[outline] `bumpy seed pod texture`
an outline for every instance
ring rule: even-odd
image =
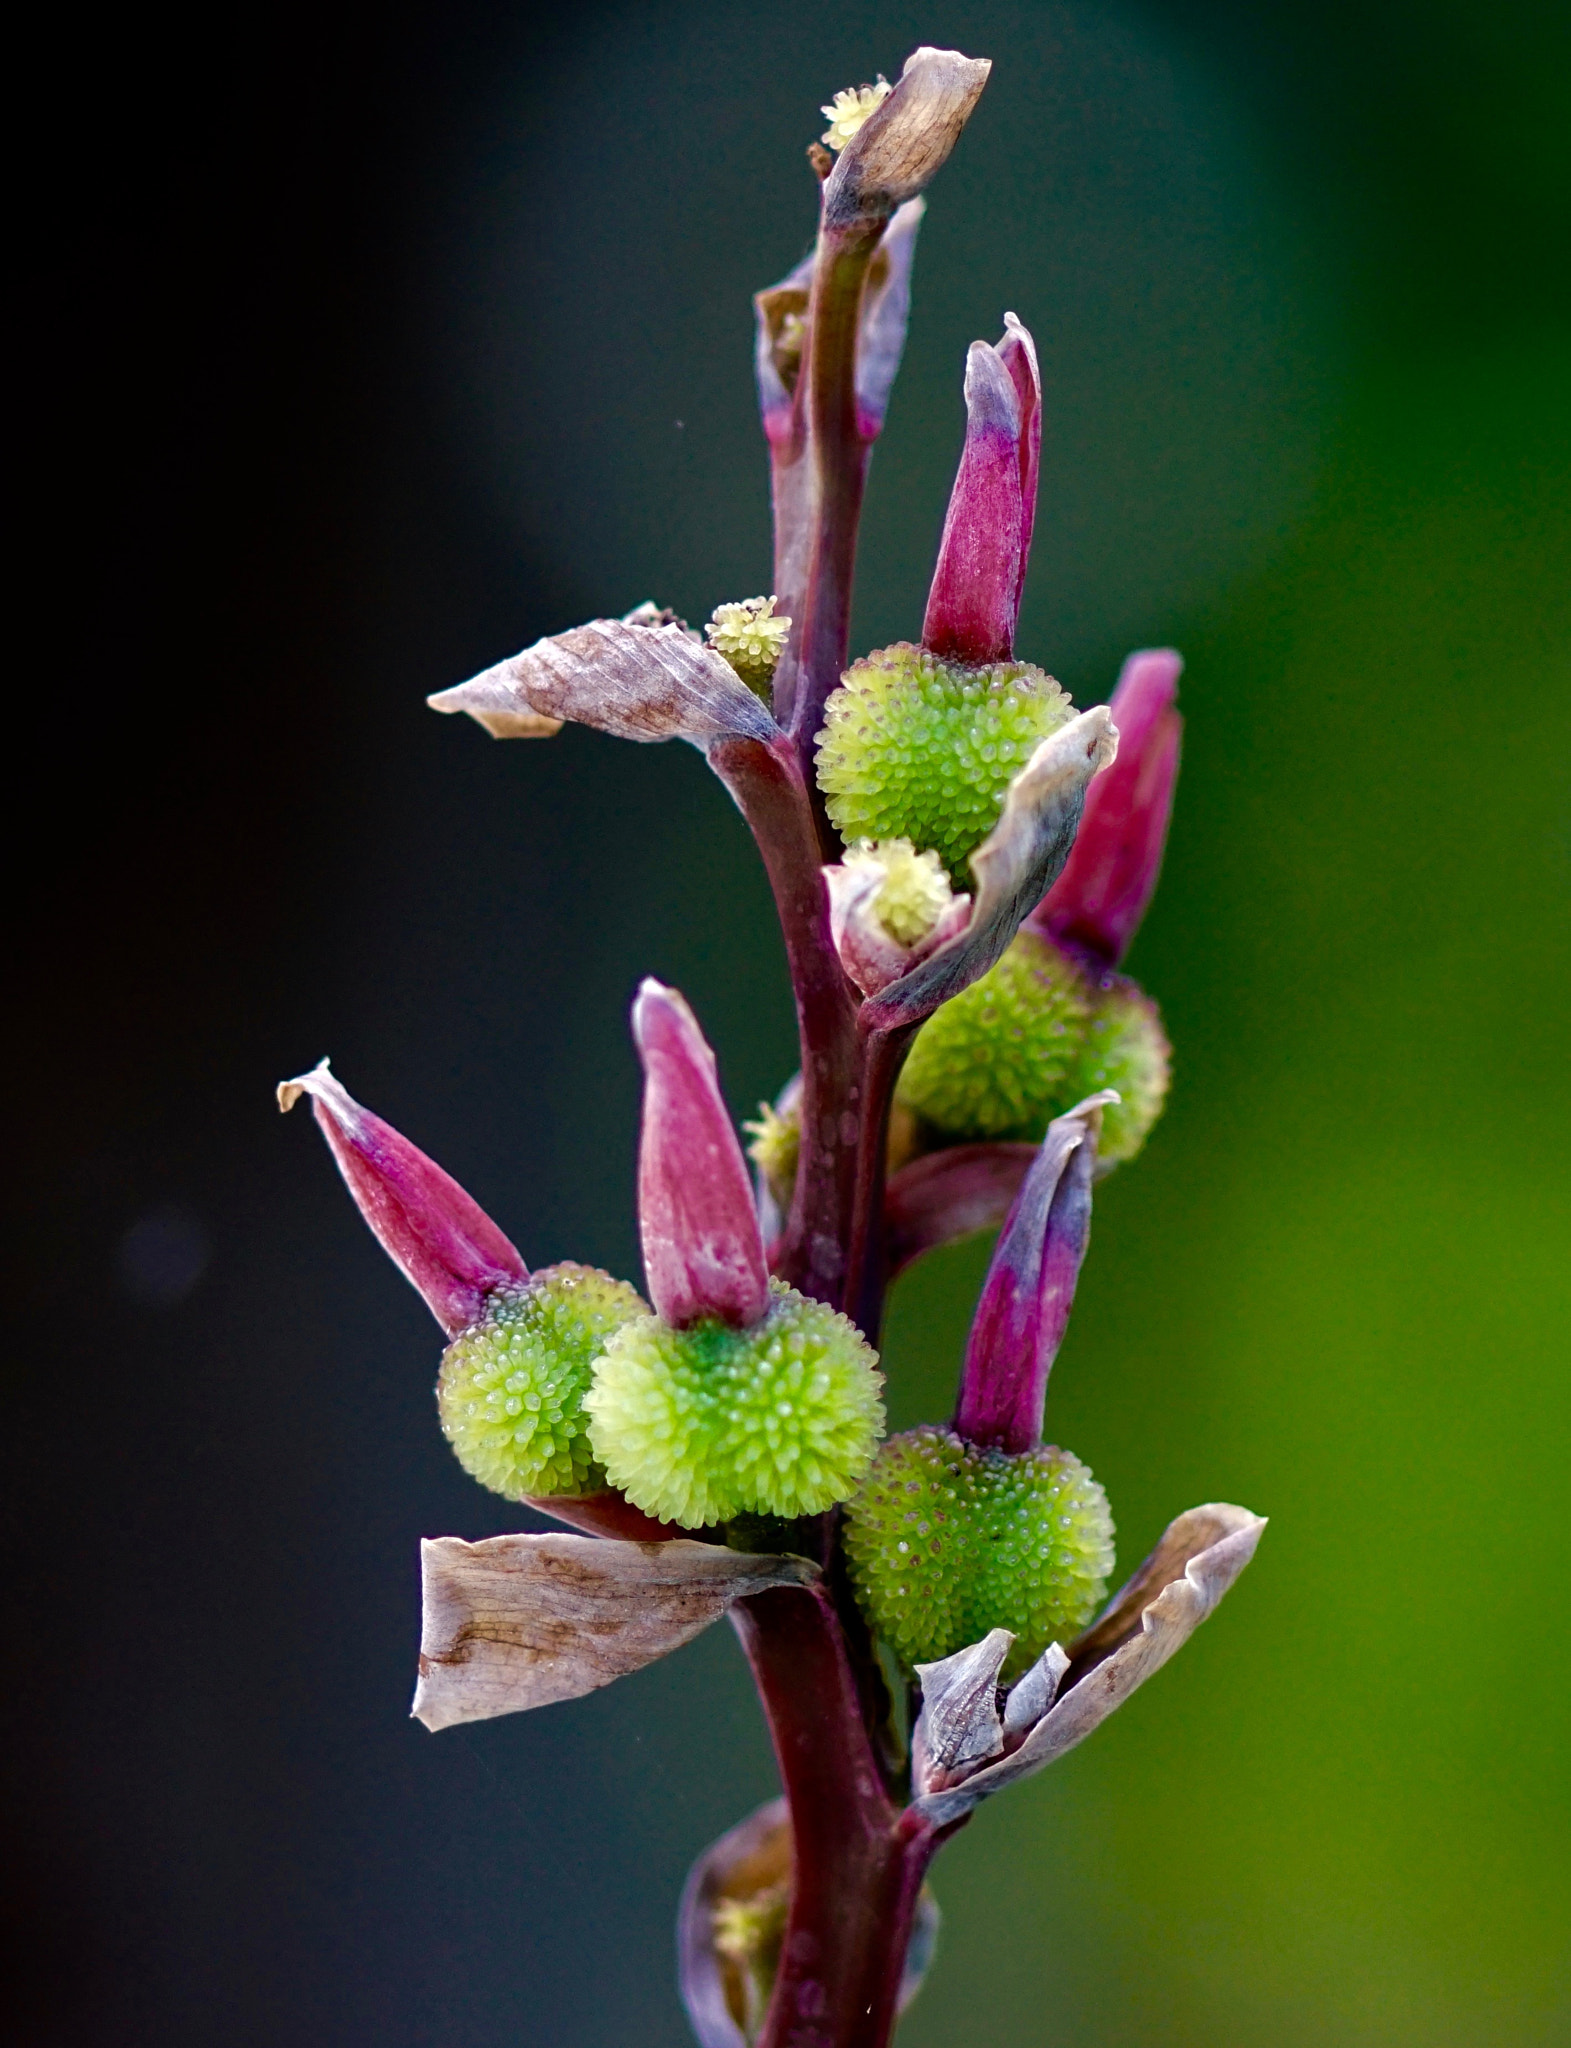
[[[1170,1048],[1156,1003],[1127,978],[1110,974],[1096,995],[1095,1006],[1087,1026],[1080,1063],[1071,1085],[1074,1101],[1106,1088],[1116,1090],[1122,1100],[1104,1110],[1097,1159],[1103,1168],[1126,1162],[1138,1153],[1165,1104],[1171,1075]]]
[[[1081,1098],[1072,1087],[1094,996],[1079,966],[1050,942],[1031,932],[1022,932],[990,972],[937,1011],[916,1037],[898,1085],[898,1100],[944,1136],[959,1139],[1040,1139],[1051,1116]]]
[[[846,841],[907,838],[919,849],[934,849],[958,887],[970,887],[969,856],[999,821],[1008,786],[1044,739],[1074,716],[1071,700],[1051,676],[1029,664],[1012,661],[974,668],[953,667],[915,645],[898,643],[855,662],[828,701],[818,743],[817,776],[831,820]]]
[[[946,1141],[999,1140],[1040,1141],[1051,1119],[1103,1087],[1117,1090],[1122,1102],[1105,1110],[1098,1162],[1105,1168],[1136,1156],[1164,1105],[1170,1077],[1169,1050],[1157,1006],[1130,979],[1110,974],[1094,981],[1071,956],[1035,931],[1022,931],[993,970],[938,1011],[917,1036],[897,1087],[897,1102]]]
[[[1017,1635],[1002,1675],[1017,1678],[1054,1640],[1064,1644],[1084,1627],[1103,1600],[1114,1560],[1113,1525],[1103,1489],[1074,1455],[1052,1446],[1017,1455],[970,1445],[946,1429],[928,1425],[887,1440],[846,1515],[846,1548],[859,1601],[871,1624],[906,1667],[947,1656],[1003,1626]]]
[[[441,1426],[464,1469],[486,1487],[510,1499],[581,1494],[604,1486],[604,1474],[594,1459],[582,1404],[591,1383],[594,1362],[611,1334],[630,1319],[647,1314],[647,1305],[631,1286],[597,1270],[568,1262],[538,1271],[524,1286],[492,1296],[483,1319],[461,1333],[444,1353],[437,1389]]]
[[[709,1319],[679,1330],[650,1315],[624,1325],[608,1343],[587,1401],[593,1448],[613,1484],[646,1513],[693,1528],[753,1512],[791,1518],[822,1511],[849,1496],[868,1468],[884,1420],[876,1356],[850,1319],[773,1281],[769,1308],[760,1323],[742,1331]]]

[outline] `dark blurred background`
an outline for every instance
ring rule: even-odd
[[[21,413],[40,449],[21,498],[29,569],[14,605],[46,628],[14,687],[43,722],[12,755],[21,928],[12,1002],[9,1451],[11,2038],[32,2044],[677,2045],[670,1920],[688,1861],[774,1784],[766,1745],[727,1631],[587,1702],[433,1738],[406,1718],[417,1632],[417,1538],[519,1526],[457,1471],[433,1423],[437,1331],[363,1231],[307,1119],[278,1122],[271,1085],[329,1052],[346,1083],[454,1170],[538,1263],[568,1253],[635,1275],[630,988],[654,970],[696,1002],[740,1114],[787,1075],[793,1048],[772,914],[737,820],[696,754],[567,732],[549,746],[499,746],[420,700],[542,633],[653,596],[693,615],[768,586],[765,471],[751,403],[749,299],[807,245],[818,102],[933,40],[997,60],[977,118],[930,197],[909,352],[870,490],[858,646],[915,630],[960,430],[963,347],[1017,309],[1043,344],[1050,439],[1022,650],[1095,702],[1133,645],[1183,647],[1188,750],[1166,879],[1132,964],[1163,1001],[1179,1057],[1173,1106],[1142,1160],[1109,1183],[1048,1423],[1108,1484],[1129,1563],[1179,1508],[1233,1498],[1274,1518],[1258,1561],[1214,1624],[1091,1744],[978,1819],[938,1865],[944,1946],[902,2042],[1089,2048],[1530,2048],[1571,2040],[1566,1951],[1568,1188],[1571,59],[1565,6],[1506,0],[1028,5],[395,5],[213,16],[62,16],[20,74],[45,126],[24,173]],[[887,1357],[896,1422],[944,1412],[985,1245],[918,1268],[895,1300]]]

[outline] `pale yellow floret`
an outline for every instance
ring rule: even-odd
[[[917,851],[910,839],[899,837],[878,842],[862,839],[844,857],[847,868],[877,867],[886,878],[872,905],[875,916],[891,938],[906,948],[918,944],[929,935],[953,900],[953,892],[937,851]]]
[[[853,138],[892,89],[888,81],[880,74],[875,85],[866,85],[837,92],[832,102],[819,110],[831,124],[820,140],[829,148],[837,153]]]
[[[719,605],[705,628],[708,641],[749,687],[762,694],[772,679],[792,623],[789,617],[774,615],[776,599],[773,595]]]
[[[748,1154],[759,1170],[778,1204],[783,1208],[789,1207],[794,1189],[800,1148],[800,1113],[794,1106],[783,1116],[769,1102],[760,1102],[758,1119],[744,1123],[743,1128],[749,1139]]]

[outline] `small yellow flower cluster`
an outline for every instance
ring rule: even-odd
[[[888,81],[880,74],[875,85],[866,85],[837,92],[832,102],[819,110],[831,125],[821,138],[823,144],[837,153],[851,140],[892,90]]]
[[[782,1112],[766,1101],[759,1103],[759,1117],[742,1125],[749,1140],[747,1151],[781,1209],[789,1209],[794,1190],[800,1149],[800,1112],[793,1103]]]
[[[773,615],[776,599],[773,595],[719,605],[704,629],[709,643],[757,695],[766,695],[792,623],[790,617]]]
[[[899,837],[876,843],[866,839],[857,842],[844,858],[846,867],[872,867],[882,871],[884,879],[872,907],[879,922],[892,939],[904,946],[914,946],[927,937],[953,900],[953,893],[937,852],[918,852],[910,839]]]

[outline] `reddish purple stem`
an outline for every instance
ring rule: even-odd
[[[904,1963],[925,1872],[940,1839],[929,1823],[896,1807],[885,1792],[842,1634],[827,1592],[779,1588],[739,1603],[731,1612],[767,1716],[793,1828],[793,1877],[790,1909],[774,1991],[758,2048],[879,2048],[893,2031]]]

